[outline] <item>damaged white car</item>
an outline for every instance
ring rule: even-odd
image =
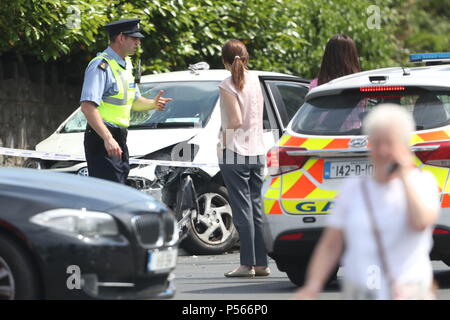
[[[148,165],[132,165],[127,184],[152,195],[172,209],[180,220],[186,215],[187,234],[182,243],[185,249],[194,254],[216,254],[225,252],[236,244],[238,236],[232,222],[232,212],[228,200],[228,194],[223,182],[217,163],[216,147],[219,140],[220,121],[219,94],[218,84],[231,74],[225,70],[209,70],[205,62],[190,67],[189,71],[174,72],[143,76],[140,81],[140,91],[143,96],[153,99],[160,90],[165,90],[165,96],[173,99],[166,107],[165,111],[132,112],[131,123],[128,134],[128,144],[130,159],[145,159],[170,161],[179,160],[198,163],[213,164],[213,166],[181,167],[154,164]],[[268,72],[252,71],[258,74],[265,98],[264,125],[265,146],[268,151],[280,137],[289,121],[303,103],[308,89],[308,80],[288,75]],[[84,155],[83,138],[86,122],[84,116],[78,108],[52,135],[37,145],[35,150],[40,151],[79,155]],[[27,166],[41,169],[72,173],[82,175],[88,175],[86,162],[29,159]],[[195,190],[196,209],[188,215],[180,202],[180,192],[186,185],[186,177],[192,180]]]

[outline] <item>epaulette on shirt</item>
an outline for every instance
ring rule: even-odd
[[[103,60],[99,63],[98,67],[104,71],[106,71],[108,65],[106,61],[107,60]]]

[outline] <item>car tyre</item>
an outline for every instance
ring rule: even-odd
[[[30,158],[26,160],[25,161],[23,165],[24,168],[35,169],[42,169],[41,164],[39,160],[31,158]]]
[[[286,271],[288,277],[291,282],[296,285],[300,287],[304,285],[306,278],[307,269],[308,265],[298,265],[300,266],[293,267],[289,267]],[[337,278],[338,267],[336,269],[330,276],[328,280],[326,285],[330,284],[333,281]]]
[[[307,266],[297,266],[296,268],[292,267],[286,270],[287,275],[290,281],[297,286],[303,286],[304,283],[306,279]]]
[[[39,299],[39,284],[38,277],[35,270],[32,269],[34,265],[26,251],[14,240],[7,236],[0,234],[0,289],[0,299],[29,300]]]
[[[182,243],[183,248],[187,250],[190,254],[207,255],[221,254],[230,250],[236,243],[238,239],[238,234],[232,220],[231,208],[229,204],[229,196],[225,187],[214,183],[211,183],[201,187],[197,191],[197,197],[199,204],[198,220],[194,221],[194,217],[191,218],[188,234]],[[216,228],[210,237],[205,237],[212,228]],[[220,220],[223,224],[217,225],[212,220],[216,221]],[[221,231],[226,228],[225,232]],[[214,223],[211,227],[210,223]],[[218,217],[218,219],[213,218]]]

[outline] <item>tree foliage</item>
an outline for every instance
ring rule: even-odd
[[[448,36],[450,33],[450,0],[431,0],[425,1],[409,0],[407,1],[399,1],[399,10],[400,22],[398,30],[398,36],[402,41],[402,48],[405,54],[424,52],[445,52],[450,50]]]
[[[312,1],[286,0],[103,0],[5,0],[0,3],[0,52],[13,52],[34,56],[44,61],[62,59],[82,53],[93,56],[107,46],[107,37],[101,26],[118,19],[136,17],[142,19],[141,26],[146,37],[142,42],[142,48],[138,54],[142,61],[144,73],[151,73],[186,69],[188,65],[200,61],[207,61],[213,68],[221,68],[220,53],[222,44],[229,39],[239,39],[245,42],[249,49],[251,57],[250,68],[289,73],[313,78],[318,70],[325,45],[328,39],[336,33],[346,33],[354,39],[358,47],[363,69],[395,65],[403,61],[405,50],[397,49],[409,46],[425,50],[444,49],[448,41],[438,35],[448,30],[448,0],[424,2],[412,0],[405,1],[413,5],[413,9],[400,0],[316,0]],[[375,4],[379,10],[380,28],[368,28],[368,22],[372,14],[367,8]],[[429,20],[430,16],[440,17],[439,24]],[[437,28],[438,33],[429,32]],[[416,18],[419,23],[411,24]]]

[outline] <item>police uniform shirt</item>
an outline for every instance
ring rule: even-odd
[[[118,87],[111,69],[103,59],[96,59],[86,67],[80,102],[86,101],[90,101],[94,103],[98,106],[100,105],[100,101],[105,97],[114,95],[118,93]],[[108,54],[113,59],[117,61],[119,65],[125,68],[127,62],[121,57],[110,47],[109,47],[103,52]],[[141,96],[139,88],[134,82],[132,85],[136,86],[136,94],[135,99],[137,99]],[[103,63],[105,63],[107,69],[99,67]]]

